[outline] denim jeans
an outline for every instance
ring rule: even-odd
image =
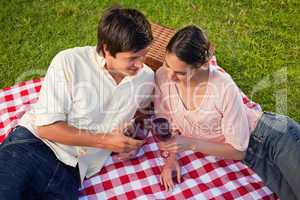
[[[280,197],[281,200],[293,200],[300,199],[300,172],[299,174],[300,166],[300,125],[296,122],[286,116],[265,112],[257,124],[256,128],[251,135],[249,145],[243,162],[255,171],[262,179],[267,186]]]
[[[70,200],[77,200],[79,196],[80,178],[78,168],[73,167],[66,165],[57,159],[51,149],[24,127],[18,126],[6,139],[0,146],[0,200],[24,200],[28,199],[33,200],[52,200],[56,199],[63,200],[65,199]]]

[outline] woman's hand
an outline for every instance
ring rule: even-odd
[[[165,141],[159,141],[158,145],[161,151],[165,151],[169,153],[174,153],[176,154],[179,150],[179,146],[177,144],[176,137],[181,134],[179,130],[179,129],[174,128],[171,130],[172,134],[172,138],[167,141],[163,142]]]
[[[174,154],[174,158],[169,158],[166,162],[166,163],[163,167],[160,178],[160,184],[164,186],[167,191],[171,191],[174,187],[174,184],[172,174],[174,171],[176,174],[177,182],[180,183],[181,176],[181,172],[179,164],[176,159],[175,155]]]
[[[176,154],[180,150],[175,137],[172,137],[172,138],[165,142],[163,141],[159,141],[158,145],[160,150],[163,151],[169,152],[170,153],[174,153]]]
[[[174,135],[171,139],[166,142],[161,141],[158,145],[159,145],[160,150],[169,152],[170,153],[176,153],[189,150],[195,151],[196,149],[197,141],[193,141],[193,139],[186,137],[178,135]]]

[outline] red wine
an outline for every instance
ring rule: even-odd
[[[156,118],[152,120],[153,132],[154,135],[161,141],[166,141],[171,138],[172,134],[170,129],[170,125],[167,119],[163,118]]]
[[[136,118],[132,124],[125,128],[124,133],[125,136],[131,137],[138,140],[143,140],[147,138],[149,131],[146,126],[146,119],[144,118]]]

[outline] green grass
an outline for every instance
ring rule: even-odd
[[[216,44],[218,63],[230,73],[242,90],[254,100],[262,105],[265,110],[286,114],[300,122],[300,100],[299,33],[299,11],[300,4],[298,0],[248,0],[232,1],[210,0],[188,1],[184,0],[140,1],[127,0],[113,2],[128,7],[133,7],[142,11],[151,21],[177,29],[188,24],[197,24],[205,29],[211,41]],[[104,9],[111,5],[112,1],[104,0],[99,1],[89,0],[41,1],[17,0],[7,1],[1,0],[0,5],[0,84],[0,88],[12,85],[16,82],[30,79],[37,76],[42,76],[54,55],[61,50],[75,46],[96,45],[96,29],[99,18]]]

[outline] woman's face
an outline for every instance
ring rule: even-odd
[[[168,53],[167,51],[166,55],[164,65],[168,70],[168,75],[170,80],[177,82],[184,82],[189,81],[196,71],[196,69],[194,69],[189,65],[186,63],[182,61],[173,53]]]

